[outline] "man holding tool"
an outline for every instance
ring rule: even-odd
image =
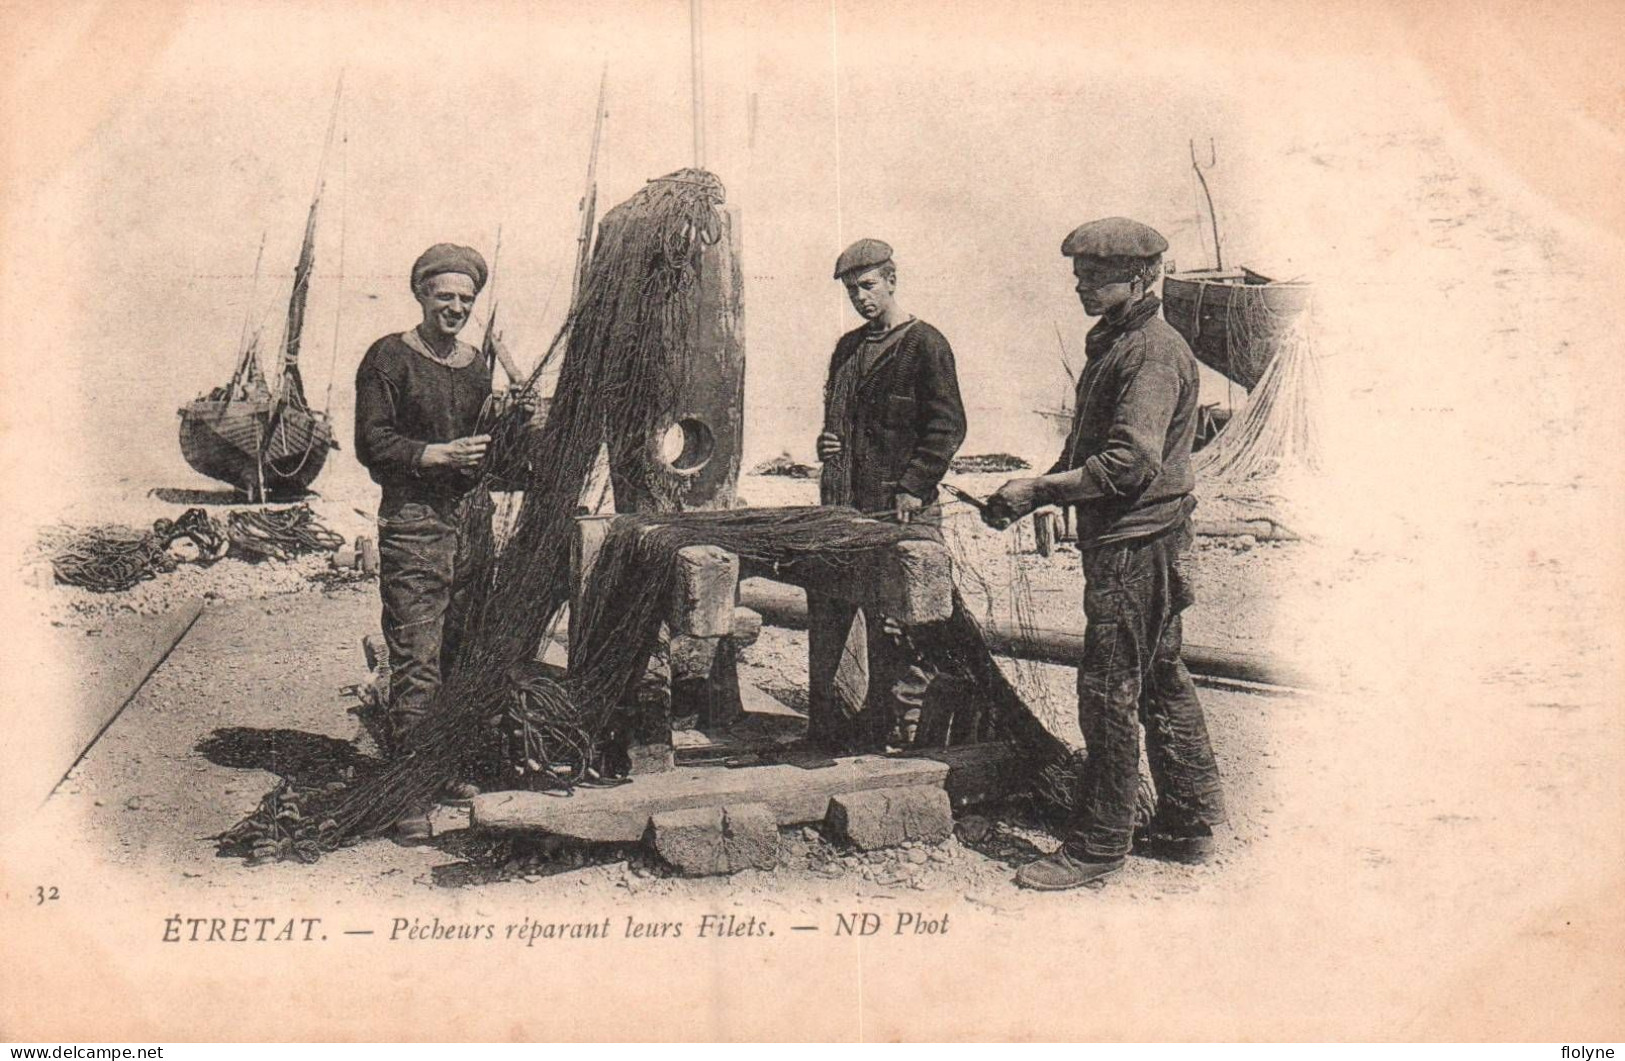
[[[1212,827],[1225,819],[1219,777],[1197,691],[1181,658],[1181,612],[1194,601],[1185,568],[1194,506],[1191,452],[1197,420],[1198,367],[1185,341],[1157,315],[1161,302],[1151,289],[1160,272],[1166,239],[1146,225],[1120,217],[1081,225],[1064,240],[1061,253],[1072,261],[1077,293],[1086,315],[1100,318],[1087,336],[1087,364],[1078,382],[1073,425],[1061,457],[1044,476],[1007,481],[986,503],[982,519],[1000,530],[1046,504],[1074,506],[1084,574],[1085,648],[1078,674],[1079,715],[1089,757],[1076,819],[1060,851],[1021,868],[1018,884],[1042,890],[1062,890],[1090,883],[1120,869],[1129,851],[1188,860],[1201,859],[1212,845]],[[1140,759],[1137,719],[1144,722],[1148,760],[1159,797],[1157,814],[1143,835],[1133,832]]]

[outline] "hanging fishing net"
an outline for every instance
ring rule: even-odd
[[[472,603],[447,640],[458,645],[435,705],[386,767],[348,784],[298,792],[285,785],[270,793],[252,815],[218,838],[223,851],[259,861],[311,857],[351,840],[379,833],[428,806],[454,780],[471,779],[513,787],[569,789],[623,776],[627,691],[644,672],[669,604],[669,588],[678,550],[693,543],[718,546],[791,582],[809,560],[836,566],[920,532],[847,510],[817,507],[680,512],[684,499],[639,453],[671,419],[682,368],[697,357],[700,265],[707,248],[727,247],[723,186],[712,174],[690,168],[656,180],[604,217],[579,297],[566,324],[526,384],[533,391],[562,354],[545,420],[537,430],[515,406],[491,421],[485,480],[464,507],[476,558],[467,577]],[[911,630],[917,648],[942,673],[956,675],[979,693],[978,735],[1018,739],[1039,765],[1066,760],[1068,750],[1031,716],[997,667],[967,609],[956,606],[953,619]],[[635,495],[656,510],[614,521],[571,622],[575,648],[566,673],[535,663],[536,652],[570,598],[575,520],[602,446],[616,469],[616,496]],[[523,488],[518,516],[500,542],[492,528],[493,492]]]
[[[1212,519],[1270,519],[1287,526],[1300,524],[1301,515],[1291,501],[1298,484],[1320,471],[1320,442],[1317,428],[1321,383],[1314,343],[1312,306],[1286,314],[1271,309],[1265,297],[1233,297],[1227,319],[1228,343],[1235,350],[1268,344],[1275,352],[1241,409],[1210,444],[1192,458],[1204,517]]]

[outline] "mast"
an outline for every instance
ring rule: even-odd
[[[1191,162],[1207,202],[1211,222],[1215,253],[1216,270],[1222,271],[1224,267],[1216,214],[1212,198],[1204,172],[1196,157],[1194,149],[1194,140],[1190,140]],[[1210,138],[1210,159],[1209,168],[1216,164],[1216,151]]]
[[[596,169],[599,153],[605,108],[607,81],[607,60],[602,69],[585,190],[579,206],[581,219],[578,235],[578,244],[570,305],[573,312],[586,275],[596,211]]]
[[[263,232],[256,256],[250,298],[240,339],[238,361],[228,388],[227,403],[231,401],[239,385],[251,382],[255,377],[257,334],[250,343],[250,330],[261,271],[266,236]]]
[[[703,69],[702,14],[702,0],[690,0],[691,28],[691,84],[692,92],[695,169],[705,170],[704,88]]]
[[[341,74],[335,97],[312,201],[308,214],[300,254],[295,269],[287,316],[282,364],[283,377],[279,397],[279,401],[287,401],[301,408],[307,407],[302,381],[298,369],[298,364],[310,278],[314,265],[314,249],[317,220],[325,182],[327,163],[335,132],[342,93],[343,78]]]
[[[500,262],[501,240],[501,226],[499,225],[491,264],[489,290],[490,294],[490,310],[482,345],[482,355],[489,369],[500,363],[511,384],[518,385],[524,382],[520,372],[506,348],[501,342],[501,334],[497,325],[499,304],[496,297],[497,266]]]

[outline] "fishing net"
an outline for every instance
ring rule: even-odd
[[[249,560],[271,559],[285,561],[311,553],[335,551],[344,545],[346,539],[321,523],[307,504],[287,508],[234,511],[227,516],[225,532],[232,554]]]
[[[516,406],[490,422],[485,478],[463,509],[475,542],[473,569],[457,573],[468,580],[471,605],[447,639],[459,645],[434,706],[385,768],[350,784],[297,793],[284,786],[267,795],[256,812],[217,839],[223,851],[257,860],[302,859],[381,830],[428,806],[453,780],[474,779],[516,787],[564,789],[609,782],[625,773],[622,749],[627,691],[643,673],[669,607],[669,589],[678,551],[690,543],[719,546],[774,577],[803,584],[922,531],[845,510],[820,507],[677,512],[685,499],[640,454],[670,417],[683,366],[695,358],[701,256],[726,236],[722,184],[704,171],[684,170],[654,181],[604,218],[581,292],[568,320],[526,385],[534,390],[562,352],[547,416],[537,431]],[[917,649],[941,672],[959,676],[983,696],[977,732],[1016,738],[1046,762],[1064,758],[1067,750],[1033,719],[994,663],[978,627],[961,605],[952,619],[912,630]],[[571,621],[573,650],[567,673],[535,663],[535,653],[571,597],[574,524],[602,447],[608,447],[618,504],[627,493],[655,509],[614,522]],[[518,514],[500,549],[491,524],[500,504],[491,491],[524,490]]]
[[[175,520],[164,518],[155,521],[150,532],[116,525],[106,525],[79,529],[66,527],[50,529],[40,536],[39,549],[48,555],[56,582],[100,593],[121,592],[176,569],[184,560],[169,549],[184,538],[196,547],[194,562],[208,564],[225,554],[228,544],[222,527],[200,508],[191,508]]]
[[[584,283],[568,320],[522,389],[534,394],[561,354],[547,415],[539,430],[531,428],[519,402],[484,427],[490,436],[483,481],[463,509],[475,562],[457,576],[466,579],[471,603],[446,638],[461,647],[447,668],[434,709],[410,733],[387,769],[343,789],[309,794],[298,808],[299,821],[332,822],[330,828],[305,833],[326,850],[350,838],[379,832],[427,804],[452,780],[467,775],[489,752],[513,690],[569,597],[574,518],[603,445],[637,479],[637,451],[669,417],[681,366],[693,358],[701,255],[725,233],[723,185],[710,173],[688,169],[654,181],[604,217]],[[545,772],[567,786],[602,774],[603,752],[614,735],[602,729],[613,690],[603,688],[600,681],[574,683],[571,698],[543,685],[528,698],[548,737]],[[288,807],[272,793],[256,813],[220,838],[223,848],[237,852],[286,831]],[[501,503],[492,495],[523,490],[518,513],[500,551],[491,525]],[[669,502],[668,488],[651,475],[628,484]]]
[[[1317,473],[1321,457],[1317,424],[1321,383],[1313,339],[1312,308],[1290,313],[1276,312],[1261,298],[1235,298],[1231,303],[1229,344],[1233,350],[1266,342],[1276,351],[1243,406],[1211,443],[1192,458],[1205,513],[1244,518],[1271,517],[1280,522],[1298,522],[1289,500],[1294,481]]]

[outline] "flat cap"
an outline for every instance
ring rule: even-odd
[[[411,273],[411,287],[415,293],[423,281],[435,275],[450,272],[461,273],[470,277],[473,281],[476,293],[482,289],[488,279],[488,267],[480,253],[468,247],[447,243],[441,243],[429,247],[414,263]]]
[[[1137,221],[1120,217],[1110,217],[1089,222],[1074,229],[1063,242],[1060,253],[1067,257],[1113,258],[1150,258],[1162,254],[1168,247],[1166,239],[1154,229]]]
[[[840,254],[835,267],[834,278],[839,279],[851,272],[862,269],[869,269],[892,260],[893,251],[890,245],[880,240],[865,237],[853,243]]]

